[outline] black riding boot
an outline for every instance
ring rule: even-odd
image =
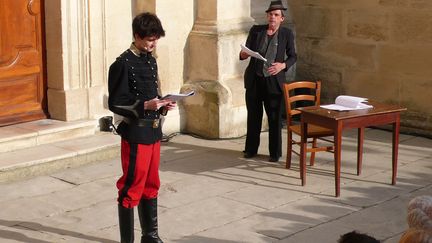
[[[142,232],[141,243],[163,243],[161,239],[160,239],[158,235],[157,204],[157,198],[152,199],[141,199],[140,203],[138,206],[138,211]]]
[[[121,239],[121,243],[133,243],[134,241],[134,213],[133,208],[126,208],[119,204],[118,206],[119,222],[120,233]]]

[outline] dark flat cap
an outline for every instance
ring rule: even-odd
[[[275,10],[286,10],[288,9],[284,7],[282,3],[282,1],[271,1],[271,2],[268,9],[265,11],[268,12]]]

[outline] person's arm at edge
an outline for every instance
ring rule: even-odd
[[[126,117],[135,118],[137,113],[140,117],[144,112],[144,102],[139,100],[135,107],[136,115],[133,111],[119,107],[120,106],[129,106],[134,105],[137,101],[133,95],[129,92],[127,68],[123,62],[117,59],[109,68],[108,83],[109,92],[108,101],[109,109],[116,114]]]
[[[246,42],[245,46],[249,48],[250,48],[252,40],[251,34],[256,27],[256,25],[255,25],[253,26],[252,26],[250,30],[249,31],[249,32]],[[240,51],[239,56],[239,58],[240,60],[244,60],[250,57],[250,55],[243,51]]]
[[[293,33],[289,28],[288,30],[288,38],[286,50],[287,59],[285,61],[285,66],[286,66],[284,70],[285,72],[296,62],[297,58],[297,56],[295,48],[294,37]]]

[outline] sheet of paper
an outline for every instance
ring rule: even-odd
[[[168,99],[172,101],[176,102],[190,96],[193,96],[194,95],[194,91],[190,91],[190,92],[183,94],[168,94],[164,96],[160,99],[164,100],[162,99]]]
[[[255,52],[251,50],[243,44],[239,45],[241,46],[241,50],[247,53],[251,56],[256,58],[265,62],[267,62],[267,59],[262,56],[262,55],[257,52]]]
[[[367,98],[357,97],[353,96],[341,95],[335,99],[335,104],[351,108],[356,108],[363,102],[367,101]]]
[[[358,110],[372,108],[374,107],[372,105],[368,105],[363,103],[360,103],[358,106],[354,107],[348,107],[340,105],[334,104],[325,105],[321,105],[322,108],[333,110],[342,111]]]

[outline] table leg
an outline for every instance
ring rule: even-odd
[[[396,185],[397,167],[398,153],[399,137],[400,119],[400,115],[398,114],[396,118],[395,124],[394,122],[393,125],[393,132],[392,151],[392,185]]]
[[[337,126],[334,130],[334,142],[335,148],[334,152],[335,168],[335,185],[336,197],[340,197],[340,182],[341,162],[341,143],[342,127],[340,122],[337,122]]]
[[[358,128],[358,132],[357,155],[357,173],[358,177],[361,173],[362,169],[363,147],[364,133],[364,127],[360,127],[362,128]]]
[[[306,183],[306,158],[307,138],[307,123],[303,122],[303,120],[302,118],[301,125],[301,142],[300,147],[301,145],[300,152],[300,173],[302,185],[303,187]]]

